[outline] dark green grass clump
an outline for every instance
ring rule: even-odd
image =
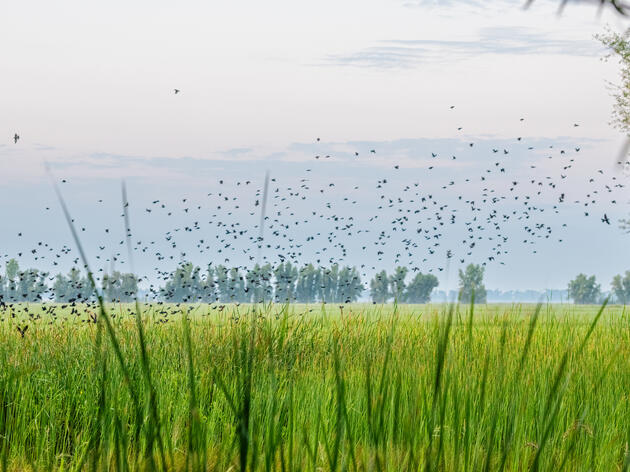
[[[487,306],[481,308],[434,306],[377,307],[354,305],[339,308],[286,305],[260,307],[231,305],[220,311],[204,307],[182,307],[181,315],[156,319],[153,306],[138,306],[139,315],[111,317],[118,309],[110,306],[96,318],[90,313],[51,321],[45,317],[29,319],[27,332],[18,331],[26,322],[18,307],[0,325],[0,467],[4,470],[458,470],[627,470],[629,465],[630,403],[630,326],[623,308]]]

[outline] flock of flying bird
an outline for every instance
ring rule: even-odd
[[[486,142],[470,142],[446,154],[432,150],[417,161],[425,165],[408,168],[385,157],[379,160],[380,174],[371,182],[347,186],[348,178],[323,164],[323,160],[351,165],[363,159],[381,158],[377,146],[336,154],[318,137],[314,139],[315,154],[305,165],[302,177],[284,184],[277,174],[264,183],[259,177],[239,180],[218,179],[204,201],[193,201],[188,197],[169,202],[162,198],[151,199],[144,206],[138,227],[150,229],[148,239],[135,237],[130,228],[121,238],[114,227],[97,229],[103,238],[93,252],[100,279],[114,263],[123,264],[125,236],[131,236],[133,252],[154,262],[153,274],[142,274],[151,297],[158,298],[160,285],[183,260],[202,266],[222,264],[228,267],[250,268],[255,264],[291,262],[299,266],[310,263],[324,268],[336,263],[360,266],[364,285],[376,270],[405,264],[412,272],[442,272],[453,259],[457,263],[504,264],[514,245],[524,245],[535,253],[540,242],[562,243],[567,225],[563,219],[564,212],[581,213],[586,217],[594,216],[600,224],[611,225],[610,217],[597,205],[616,205],[625,186],[615,173],[598,169],[595,175],[572,175],[580,154],[581,147],[545,145],[515,135],[511,143],[485,149]],[[68,244],[58,249],[41,240],[19,253],[59,268],[82,263]],[[175,222],[157,238],[156,228],[166,221]],[[578,188],[582,196],[567,197]],[[79,234],[88,230],[77,223]],[[453,162],[470,164],[459,168]],[[15,132],[14,143],[21,137]],[[4,253],[6,259],[16,256]]]

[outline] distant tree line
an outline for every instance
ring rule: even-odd
[[[333,265],[327,268],[314,266],[310,264],[301,267],[285,262],[274,267],[269,264],[246,270],[209,265],[205,271],[191,263],[182,264],[166,278],[164,285],[157,294],[160,299],[172,302],[216,302],[257,303],[270,301],[308,303],[318,302],[335,303],[348,303],[357,301],[365,289],[358,271],[355,267]],[[373,303],[386,303],[390,301],[401,303],[429,303],[433,290],[439,285],[436,275],[418,273],[409,278],[409,268],[398,266],[390,276],[384,270],[376,274],[369,283],[369,293]],[[474,299],[478,303],[486,303],[486,290],[483,284],[484,267],[471,264],[464,271],[460,271],[460,302],[469,303]]]
[[[32,302],[41,301],[48,290],[47,281],[48,273],[42,272],[35,269],[29,269],[21,271],[16,260],[12,259],[6,262],[5,276],[0,275],[0,301],[23,302]]]
[[[573,300],[575,304],[597,304],[602,303],[605,297],[601,290],[600,284],[598,284],[594,275],[590,276],[580,273],[568,285],[568,297]],[[611,294],[612,301],[622,304],[630,304],[630,271],[626,271],[623,275],[620,274],[613,277],[611,285]]]
[[[431,293],[434,288],[438,286],[438,281],[437,277],[431,274],[427,274],[417,273],[408,283],[406,280],[408,273],[408,268],[399,266],[395,268],[393,274],[390,275],[384,270],[376,274],[370,282],[370,295],[374,303],[387,303],[390,299],[400,303],[427,303],[430,299]]]
[[[353,267],[334,264],[327,268],[309,264],[301,267],[285,262],[274,267],[269,264],[257,265],[250,269],[232,268],[210,265],[204,270],[188,262],[181,264],[165,278],[163,286],[152,292],[153,298],[171,302],[206,302],[259,303],[263,302],[334,303],[349,303],[358,301],[365,290],[358,270]],[[6,262],[4,275],[0,274],[0,303],[33,302],[52,300],[62,303],[89,302],[95,299],[93,289],[86,276],[77,268],[73,268],[67,273],[50,277],[48,273],[33,269],[21,270],[16,260],[12,259]],[[384,270],[374,275],[369,284],[369,296],[374,303],[427,303],[438,284],[437,276],[418,272],[410,278],[408,268],[399,266],[390,275]],[[99,286],[106,302],[132,302],[138,292],[138,278],[132,274],[115,271],[103,276]],[[484,266],[470,264],[463,270],[459,270],[458,302],[465,303],[486,303],[487,292],[483,283]],[[604,296],[595,277],[580,274],[568,283],[568,296],[575,304],[594,304],[603,302]],[[611,298],[618,303],[630,305],[630,271],[614,276],[611,285]]]
[[[0,275],[0,303],[37,302],[47,299],[51,299],[57,302],[86,302],[95,300],[93,288],[86,276],[77,268],[72,268],[67,275],[58,274],[54,279],[50,279],[48,273],[32,269],[21,270],[16,260],[12,259],[6,262],[5,275]],[[133,300],[138,288],[138,280],[135,275],[122,273],[115,271],[110,274],[106,274],[103,278],[101,286],[104,299],[109,302],[128,302]],[[48,280],[54,280],[52,286],[48,285]]]
[[[311,264],[299,267],[287,261],[274,267],[269,264],[257,265],[250,269],[228,268],[222,265],[215,266],[211,264],[204,270],[190,263],[181,264],[167,279],[164,286],[159,290],[159,297],[169,302],[214,302],[259,303],[272,301],[305,303],[320,302],[348,303],[357,301],[364,290],[359,273],[355,267],[333,265],[328,268],[316,267]]]
[[[274,267],[269,264],[257,265],[250,269],[231,268],[209,264],[205,270],[189,262],[181,264],[165,278],[163,286],[152,290],[153,298],[175,303],[214,302],[237,303],[286,302],[311,303],[319,302],[332,303],[349,303],[358,301],[365,289],[358,271],[355,267],[334,264],[329,267],[318,267],[308,264],[301,267],[285,262]],[[59,274],[52,278],[48,273],[30,269],[21,271],[16,260],[12,259],[6,263],[5,276],[0,276],[0,303],[35,302],[50,299],[60,303],[89,302],[95,299],[93,289],[87,277],[77,268],[73,268],[66,274]],[[401,303],[429,303],[433,291],[438,285],[438,279],[434,275],[418,273],[410,278],[408,268],[398,266],[390,276],[385,270],[377,273],[369,283],[369,292],[373,303],[386,303],[390,301]],[[132,274],[115,271],[103,276],[100,285],[105,300],[109,302],[132,302],[138,291],[138,278]],[[465,271],[460,271],[460,302],[470,303],[474,292],[475,302],[485,303],[486,292],[482,282],[483,267],[470,264]],[[47,281],[52,281],[52,287],[48,286]]]

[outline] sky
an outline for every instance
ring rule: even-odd
[[[581,203],[552,214],[561,187],[568,199],[583,199],[593,175],[601,182],[628,184],[626,175],[613,165],[622,137],[609,124],[612,110],[611,85],[619,80],[619,64],[602,60],[606,52],[593,36],[607,30],[624,31],[628,21],[607,10],[598,16],[593,2],[570,2],[561,16],[556,15],[558,2],[541,0],[525,11],[521,2],[355,0],[307,2],[112,1],[100,4],[72,0],[57,2],[27,1],[4,3],[0,11],[0,217],[0,263],[21,252],[21,265],[66,271],[77,253],[51,184],[56,181],[79,225],[93,265],[111,265],[124,232],[120,219],[120,184],[124,178],[129,189],[135,238],[166,254],[170,244],[164,234],[210,216],[204,212],[219,192],[247,202],[239,212],[214,217],[257,233],[258,215],[253,206],[267,170],[280,190],[283,219],[317,212],[328,216],[286,230],[295,239],[330,229],[328,217],[355,218],[356,228],[389,231],[393,220],[384,214],[378,223],[369,220],[379,202],[378,181],[388,178],[388,197],[402,198],[406,186],[416,183],[453,208],[459,193],[441,185],[479,175],[494,163],[493,148],[510,149],[509,175],[495,177],[496,186],[561,174],[570,149],[575,160],[569,177],[535,199],[549,211],[538,222],[553,228],[554,242],[521,243],[523,224],[505,225],[509,251],[486,267],[486,286],[502,290],[562,288],[579,272],[595,274],[605,289],[614,275],[630,269],[626,248],[630,237],[619,228],[618,220],[630,213],[625,188],[614,188],[615,205],[599,197],[586,218]],[[342,241],[347,253],[333,246],[328,249],[349,264],[363,264],[368,278],[376,269],[392,269],[404,243],[393,233],[380,260],[360,250],[373,236],[355,232]],[[445,261],[442,249],[457,250],[463,229],[456,225],[444,230],[439,251],[425,262],[418,249],[410,258],[425,271],[434,270],[445,290],[455,288],[459,256]],[[160,261],[162,271],[190,256],[200,265],[225,256],[218,243],[201,253],[194,251],[196,240],[215,238],[216,224],[195,231],[195,240],[180,237],[176,257]],[[55,266],[30,250],[44,240],[53,254],[66,245],[72,254]],[[136,270],[149,274],[156,265],[154,251],[137,251]],[[482,200],[484,184],[464,186],[464,199]],[[303,243],[301,261],[314,262],[321,246]],[[178,216],[148,209],[156,199],[178,209]],[[230,260],[248,265],[250,258],[232,246]],[[307,200],[290,197],[308,178]],[[201,206],[196,217],[180,211],[193,204]],[[485,252],[466,257],[466,263],[485,261]],[[612,219],[610,226],[599,221],[605,212]],[[123,254],[114,263],[126,264]]]

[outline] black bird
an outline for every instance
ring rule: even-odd
[[[174,94],[176,94],[180,93],[180,90],[175,88],[174,90]]]
[[[610,221],[607,215],[608,214],[604,214],[604,215],[601,221],[609,225],[610,225]]]
[[[14,143],[16,144],[20,138],[20,136],[16,133],[15,132],[13,139],[14,139]]]

